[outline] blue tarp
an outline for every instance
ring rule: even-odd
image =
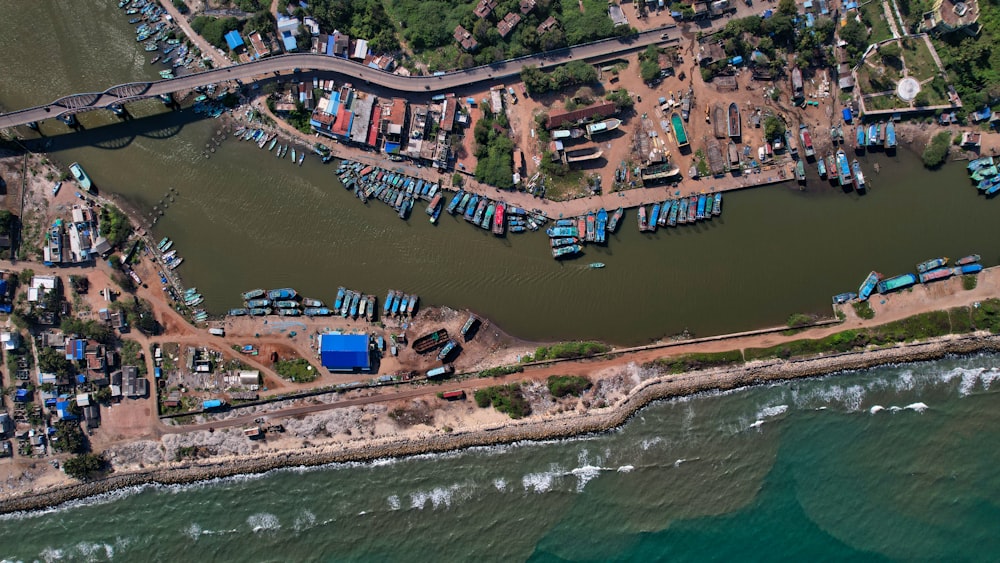
[[[400,146],[398,143],[391,143],[387,142],[385,145],[385,152],[389,154],[396,154],[399,152]]]
[[[77,377],[77,383],[82,384],[86,382],[86,376],[83,374],[78,374]]]
[[[763,12],[762,17],[763,19],[767,19],[771,17],[773,15],[773,11],[769,9]]]
[[[160,367],[156,367],[155,369],[154,367],[154,372],[155,378],[159,379],[162,375],[162,371]]]
[[[205,410],[216,408],[220,408],[222,405],[222,401],[218,399],[214,399],[210,400],[205,400],[202,405],[202,409]]]
[[[743,63],[743,57],[741,56],[737,56],[730,59],[730,63],[734,65],[739,65]]]
[[[228,32],[224,37],[230,50],[235,50],[245,44],[243,40],[238,31],[234,30]]]
[[[322,365],[326,368],[333,371],[366,371],[370,369],[369,338],[368,334],[322,334],[319,338],[319,347]]]
[[[29,391],[25,389],[18,389],[15,393],[14,400],[18,402],[29,402],[31,398]]]
[[[842,111],[842,116],[845,123],[851,123],[853,116],[850,108],[844,108]]]

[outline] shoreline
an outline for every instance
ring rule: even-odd
[[[893,364],[938,360],[950,355],[963,355],[1000,350],[1000,336],[974,333],[965,335],[948,335],[929,340],[877,349],[799,359],[750,362],[744,365],[653,377],[642,382],[614,405],[598,412],[555,416],[547,420],[510,421],[483,429],[468,429],[417,440],[397,439],[375,444],[353,445],[339,449],[328,447],[321,451],[288,450],[250,457],[241,456],[194,462],[169,462],[157,467],[118,473],[99,480],[58,487],[45,491],[20,495],[0,500],[0,514],[35,511],[130,487],[149,485],[181,485],[246,474],[259,474],[290,467],[312,467],[338,463],[358,462],[365,463],[387,458],[400,458],[521,442],[561,439],[611,431],[627,423],[637,412],[654,402],[709,391],[738,389],[772,382],[827,375]]]

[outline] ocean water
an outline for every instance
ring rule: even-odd
[[[900,560],[988,560],[1000,553],[996,524],[1000,519],[1000,375],[995,354],[902,365],[661,402],[648,406],[618,431],[559,442],[527,443],[364,464],[344,464],[311,469],[291,469],[178,487],[147,487],[94,498],[41,513],[9,515],[0,520],[0,557],[9,560],[210,560],[245,561],[353,560],[408,561],[474,560],[591,561],[622,560]]]

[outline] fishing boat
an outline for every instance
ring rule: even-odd
[[[598,212],[596,218],[596,226],[595,241],[598,243],[604,243],[606,239],[607,226],[608,220],[608,212],[602,207]]]
[[[406,314],[411,316],[415,313],[417,305],[419,298],[416,294],[409,297],[406,309]]]
[[[589,124],[585,127],[586,134],[589,138],[597,134],[613,131],[619,128],[622,122],[616,118],[611,118],[600,122]]]
[[[638,211],[638,225],[640,231],[647,231],[647,224],[646,209],[644,205],[640,205]]]
[[[588,267],[592,269],[601,269],[605,267],[605,264],[600,262],[589,263]]]
[[[859,151],[863,151],[866,145],[866,138],[864,126],[860,123],[856,128],[856,144],[855,148]]]
[[[294,147],[292,148],[291,149],[291,160],[294,162],[296,159],[296,151]]]
[[[657,226],[657,222],[660,210],[661,205],[660,203],[656,203],[652,206],[650,214],[647,219],[647,227],[649,231],[655,232]]]
[[[277,144],[278,140],[276,135],[275,134],[267,148],[268,152],[272,151]]]
[[[884,146],[887,150],[895,148],[897,143],[896,138],[895,130],[893,121],[891,120],[886,123],[885,132],[885,141]]]
[[[954,269],[955,275],[961,275],[974,274],[979,273],[982,269],[982,265],[977,263],[968,264]]]
[[[741,138],[741,127],[740,116],[738,106],[736,103],[730,103],[728,110],[728,119],[727,123],[728,133],[731,138]]]
[[[879,127],[877,123],[872,123],[868,128],[867,137],[868,145],[873,146],[878,144],[879,131]]]
[[[495,212],[496,206],[496,202],[490,201],[484,214],[483,219],[479,224],[480,227],[484,229],[489,229]]]
[[[805,173],[804,161],[800,159],[796,161],[795,172],[796,179],[801,182],[804,182],[806,178]]]
[[[412,345],[412,349],[416,352],[422,354],[434,349],[448,342],[449,335],[447,330],[443,328],[417,338]]]
[[[979,254],[974,254],[959,259],[954,262],[955,266],[962,266],[979,262],[981,258]]]
[[[383,316],[386,316],[390,314],[393,300],[395,296],[395,290],[389,290],[386,297],[383,307]]]
[[[449,214],[453,214],[456,212],[458,204],[460,203],[465,194],[463,190],[459,190],[454,196],[449,203],[447,207],[447,211]]]
[[[185,258],[178,258],[178,259],[168,264],[167,267],[172,270],[176,269],[178,267],[183,263],[184,259]]]
[[[493,227],[492,231],[494,235],[501,236],[504,234],[505,222],[505,204],[502,202],[498,202],[495,211],[493,222]],[[436,198],[441,197],[437,195]]]
[[[582,250],[582,246],[578,245],[572,245],[564,246],[552,249],[552,253],[553,257],[557,259],[569,256],[578,253]]]
[[[321,300],[309,298],[304,298],[302,302],[303,307],[311,307],[316,308],[325,306]]]
[[[555,238],[550,238],[550,246],[553,248],[575,244],[579,243],[579,239],[576,237],[559,237]]]
[[[552,227],[546,230],[546,234],[551,238],[568,237],[579,237],[579,232],[577,227]]]
[[[579,235],[581,239],[586,239],[587,228],[586,221],[586,216],[581,216],[576,219],[577,221],[577,228]]]
[[[303,314],[307,316],[331,316],[332,312],[329,308],[323,307],[308,307],[303,309]]]
[[[687,216],[688,223],[695,223],[697,216],[697,204],[698,196],[693,195],[689,198],[688,211],[688,218]]]
[[[825,159],[821,157],[817,159],[817,166],[818,172],[821,178],[825,178],[827,174],[826,166],[825,163]]]
[[[854,159],[852,163],[853,179],[855,188],[859,193],[865,190],[864,178],[860,169],[860,164],[858,160]]]
[[[799,134],[803,147],[805,157],[808,158],[813,157],[815,153],[810,133],[808,127],[804,124],[800,124],[799,130]]]
[[[715,194],[712,210],[712,215],[717,216],[721,214],[722,198],[722,194],[723,193],[719,192]]]
[[[246,300],[247,307],[252,308],[266,307],[271,304],[271,300],[264,298],[258,298]]]
[[[971,174],[971,178],[975,181],[980,181],[998,175],[998,165],[993,165],[987,167],[981,168],[977,170]]]
[[[919,276],[920,283],[927,283],[944,279],[951,277],[954,273],[953,269],[948,267],[942,267],[922,273]]]
[[[151,60],[149,64],[153,65],[161,59],[161,57],[162,56],[158,55]]]
[[[302,165],[305,157],[305,153],[300,153],[300,154],[297,161],[297,165],[300,166]]]
[[[228,311],[226,315],[233,316],[244,316],[249,314],[249,308],[233,308]]]
[[[278,309],[278,315],[283,316],[301,316],[302,312],[298,309]]]
[[[619,223],[622,218],[624,213],[624,207],[619,207],[614,213],[611,217],[607,227],[607,231],[614,233],[617,229]]]
[[[680,208],[680,204],[678,200],[672,200],[667,222],[668,226],[673,227],[677,225],[679,208]]]
[[[852,182],[852,177],[850,167],[845,153],[843,149],[839,149],[836,154],[837,169],[839,177],[839,183],[841,186],[850,185]]]
[[[859,288],[858,296],[862,301],[867,300],[878,283],[882,276],[879,272],[871,271]]]
[[[996,176],[979,181],[976,188],[980,191],[987,191],[987,193],[991,193],[989,190],[1000,183],[1000,176]]]
[[[55,184],[52,189],[52,195],[54,196],[58,194],[61,188],[62,184],[61,180]]]
[[[267,297],[272,300],[289,300],[293,299],[297,296],[297,292],[291,288],[283,288],[279,289],[274,289],[267,292]]]
[[[158,249],[162,250],[163,248],[170,240],[168,237],[165,237],[161,239],[157,245]]]
[[[586,236],[586,242],[594,242],[596,239],[596,216],[594,212],[589,212],[586,216],[585,222]]]
[[[69,166],[69,170],[82,189],[89,191],[92,191],[92,181],[81,166],[76,161]]]
[[[846,303],[856,298],[858,294],[851,292],[846,292],[833,296],[833,304],[841,304]]]
[[[678,113],[673,112],[670,119],[675,139],[679,148],[683,148],[689,145],[688,137],[684,128],[683,121]]]
[[[480,320],[474,315],[470,315],[461,330],[461,334],[463,337],[467,336],[472,329]]]
[[[925,261],[920,263],[916,266],[918,273],[922,273],[938,268],[945,266],[948,262],[949,259],[946,257],[940,257]]]
[[[705,209],[706,211],[707,197],[704,193],[698,196],[697,202],[696,215],[696,219],[700,220],[706,218]]]
[[[458,343],[454,340],[449,340],[442,349],[438,352],[437,358],[439,361],[443,361],[458,347]]]
[[[918,278],[910,272],[902,275],[897,276],[878,282],[877,287],[878,293],[885,294],[912,286],[918,282]]]
[[[828,179],[832,181],[839,178],[839,174],[837,170],[836,158],[835,158],[834,154],[830,153],[825,157],[826,163],[826,168]]]
[[[678,222],[682,224],[687,223],[688,209],[688,199],[683,197],[680,201],[680,204],[678,216]]]
[[[971,173],[981,168],[991,166],[994,164],[994,159],[991,155],[973,160],[968,163],[967,168]]]

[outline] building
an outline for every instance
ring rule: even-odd
[[[260,383],[260,372],[257,370],[240,370],[238,373],[240,384],[244,386],[258,386]]]
[[[473,12],[478,18],[483,19],[488,18],[493,12],[497,6],[499,0],[480,0]]]
[[[537,26],[536,31],[540,35],[558,27],[559,23],[552,15],[544,21],[539,25]]]
[[[471,52],[478,48],[478,41],[474,38],[470,32],[466,30],[463,26],[459,25],[455,29],[453,36],[455,39],[465,51]]]
[[[303,20],[303,25],[309,30],[311,35],[315,37],[320,34],[320,25],[317,21],[310,17],[305,17]]]
[[[28,303],[36,303],[40,301],[43,295],[57,290],[58,284],[58,277],[54,276],[49,276],[37,275],[32,277],[30,285],[28,289],[27,297]]]
[[[355,47],[351,58],[363,60],[367,57],[368,53],[368,44],[366,40],[362,39],[358,39],[355,44]]]
[[[390,104],[381,106],[380,117],[380,129],[383,139],[383,150],[388,154],[398,154],[402,145],[403,137],[403,131],[406,119],[407,111],[407,103],[405,99],[399,98],[393,98]]]
[[[521,21],[521,15],[511,12],[506,14],[502,20],[497,23],[497,28],[502,38],[506,38]]]
[[[243,39],[240,35],[238,31],[233,30],[225,34],[224,38],[227,44],[228,48],[232,51],[236,51],[242,48],[245,44]]]
[[[277,22],[277,30],[283,44],[285,51],[292,52],[297,50],[297,38],[301,22],[298,18],[281,16]]]
[[[613,22],[614,26],[628,25],[628,20],[623,11],[620,5],[616,4],[609,4],[609,15]]]
[[[537,2],[536,0],[520,0],[519,7],[521,14],[526,15],[535,9]]]
[[[352,109],[353,118],[350,126],[349,139],[352,143],[363,145],[369,144],[368,141],[373,113],[373,108],[377,99],[373,94],[361,92],[357,92],[354,98]]]
[[[335,31],[333,35],[333,47],[332,54],[339,57],[348,58],[350,51],[350,38],[349,36],[338,31]]]
[[[369,336],[365,334],[320,334],[319,339],[319,352],[322,366],[331,371],[345,371],[349,372],[370,371],[371,367],[371,361],[369,353]]]
[[[0,342],[2,345],[3,349],[8,351],[15,350],[20,346],[21,338],[19,332],[2,332],[0,335]]]
[[[569,124],[573,124],[587,119],[608,117],[618,112],[614,103],[605,101],[583,108],[570,111],[562,110],[558,110],[550,113],[546,123],[546,128],[551,130]]]
[[[271,54],[271,50],[267,43],[266,44],[262,36],[257,30],[247,36],[255,52],[256,59],[267,56]]]
[[[124,394],[129,398],[141,398],[147,396],[148,392],[148,381],[139,375],[138,370],[135,366],[123,366],[121,374],[122,381],[125,392]]]
[[[970,36],[976,36],[981,32],[981,27],[978,23],[979,11],[977,0],[936,0],[931,10],[923,14],[920,30],[924,32],[931,33],[936,35],[947,34],[959,31]]]

